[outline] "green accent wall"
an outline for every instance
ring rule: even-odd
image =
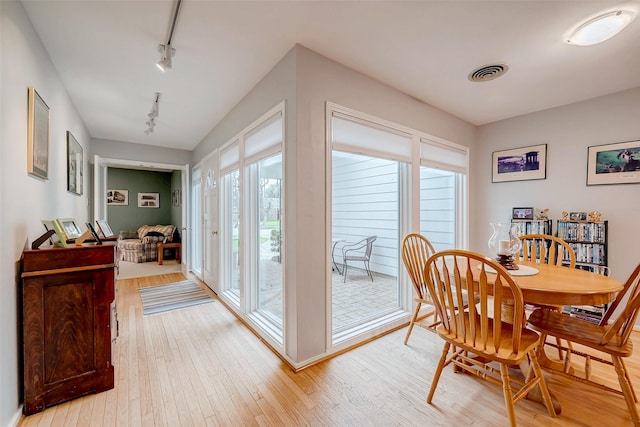
[[[112,229],[116,234],[123,230],[134,231],[143,225],[164,225],[173,224],[180,228],[182,224],[174,224],[173,221],[182,219],[176,217],[172,211],[171,197],[172,185],[172,172],[159,172],[114,168],[108,168],[107,175],[107,190],[128,190],[128,205],[107,205],[107,221]],[[159,208],[138,207],[138,193],[159,193]]]

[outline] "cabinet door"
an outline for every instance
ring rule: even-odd
[[[23,283],[24,360],[25,414],[35,413],[49,406],[84,395],[113,388],[113,368],[111,361],[110,305],[114,298],[114,283],[113,268],[107,269],[29,277]]]

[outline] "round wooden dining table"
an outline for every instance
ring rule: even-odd
[[[510,272],[522,290],[524,302],[533,305],[562,306],[569,305],[597,305],[609,303],[614,300],[617,293],[623,288],[623,284],[614,278],[579,269],[527,262],[521,262],[522,270],[538,270],[535,274],[520,275],[517,270]]]

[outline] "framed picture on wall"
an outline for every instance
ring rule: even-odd
[[[49,144],[50,115],[50,111],[48,106],[33,87],[28,87],[28,118],[27,141],[27,170],[30,175],[43,179],[48,179]]]
[[[159,193],[138,193],[138,207],[147,208],[160,208],[159,201]]]
[[[107,205],[129,205],[128,198],[128,190],[113,189],[109,189],[107,192]]]
[[[492,159],[492,183],[501,182],[529,180],[546,179],[546,158],[547,144],[530,146],[493,152]]]
[[[172,206],[175,207],[181,207],[181,202],[182,196],[180,188],[172,191]]]
[[[83,149],[82,147],[75,138],[70,131],[67,131],[67,190],[72,193],[79,195],[83,195]]]
[[[636,183],[640,183],[640,140],[627,142],[617,143],[588,147],[587,178],[587,185],[621,184]]]

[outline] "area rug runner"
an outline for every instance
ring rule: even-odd
[[[143,308],[143,313],[145,316],[202,304],[215,301],[197,284],[192,279],[180,282],[172,283],[167,285],[139,288],[139,292],[142,300]]]

